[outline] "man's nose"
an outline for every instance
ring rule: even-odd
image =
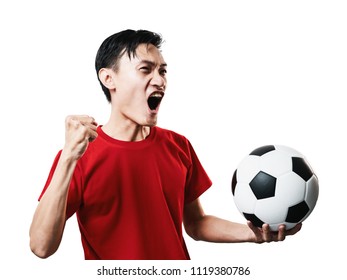
[[[166,85],[166,81],[165,77],[163,77],[160,73],[156,72],[155,72],[153,77],[152,80],[152,85],[153,85],[161,89],[161,90],[165,90]]]

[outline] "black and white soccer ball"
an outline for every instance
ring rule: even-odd
[[[289,147],[277,145],[267,145],[256,149],[243,159],[233,174],[232,183],[232,192],[235,204],[243,216],[257,227],[261,227],[264,223],[269,224],[272,231],[277,231],[279,225],[285,224],[287,229],[293,228],[297,224],[304,221],[312,212],[317,202],[319,191],[319,185],[317,176],[303,155],[297,151]]]

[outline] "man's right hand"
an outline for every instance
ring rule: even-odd
[[[74,160],[77,160],[82,157],[88,146],[89,142],[92,142],[98,135],[96,131],[97,127],[97,124],[93,117],[85,115],[71,115],[66,117],[65,122],[65,145],[63,151],[67,156]]]

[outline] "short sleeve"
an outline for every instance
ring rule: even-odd
[[[70,183],[68,197],[66,213],[67,215],[67,219],[71,217],[78,209],[80,206],[82,202],[81,183],[81,175],[80,169],[78,164],[77,164],[72,178]],[[40,201],[50,184],[57,166],[61,155],[61,149],[56,156],[54,160],[47,179],[43,189],[38,199]]]
[[[189,203],[195,200],[208,189],[212,186],[212,182],[204,169],[195,152],[190,142],[188,141],[189,154],[191,162],[188,172],[187,176],[187,180],[185,190],[185,203]]]

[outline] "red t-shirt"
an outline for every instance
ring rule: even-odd
[[[189,141],[184,137],[174,132],[156,127],[151,128],[151,133],[145,140],[136,142],[119,141],[106,135],[98,126],[98,137],[89,145],[87,150],[76,166],[69,190],[67,206],[67,217],[69,218],[76,212],[86,259],[182,259],[190,259],[182,234],[183,209],[185,204],[194,201],[211,186],[211,182],[199,161]],[[56,157],[41,197],[49,185],[61,153],[61,150]]]

